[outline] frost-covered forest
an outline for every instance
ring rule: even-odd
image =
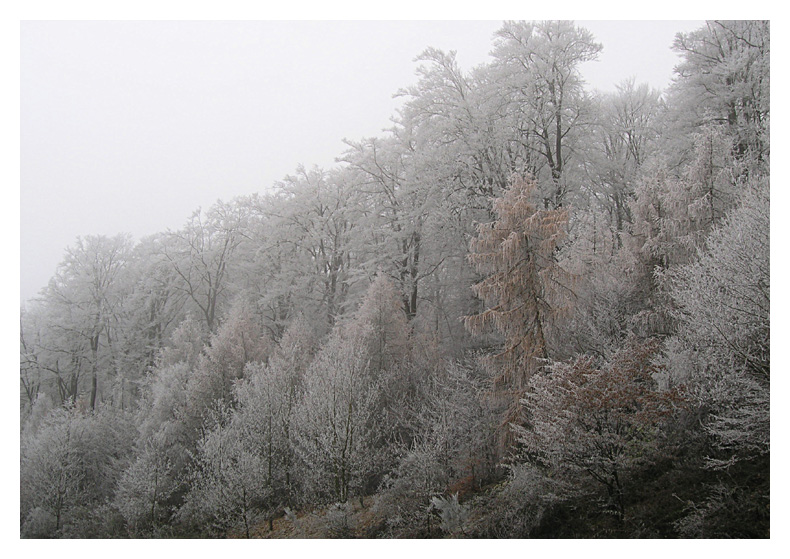
[[[665,92],[628,80],[611,93],[589,91],[578,70],[604,48],[587,30],[569,22],[505,22],[492,40],[492,61],[463,72],[452,53],[429,48],[419,56],[415,82],[398,92],[405,101],[383,135],[349,142],[334,168],[298,168],[264,193],[222,201],[186,217],[182,226],[133,242],[129,235],[80,237],[70,246],[46,289],[22,308],[20,319],[20,528],[22,537],[241,537],[494,538],[769,537],[770,276],[769,271],[769,22],[713,20],[691,33],[678,33],[673,47],[680,56],[673,83]]]

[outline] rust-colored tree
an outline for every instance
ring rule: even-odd
[[[581,357],[570,363],[555,363],[548,367],[548,374],[537,375],[530,379],[528,392],[522,402],[528,417],[527,425],[514,427],[524,461],[548,469],[550,475],[584,485],[590,478],[606,489],[610,509],[621,521],[625,515],[627,479],[631,472],[655,458],[662,448],[662,424],[685,402],[679,388],[661,392],[654,378],[659,369],[654,363],[654,357],[660,345],[656,340],[644,342],[631,341],[603,367],[597,368],[590,357]]]
[[[494,330],[504,338],[503,349],[492,356],[492,362],[501,372],[496,379],[498,387],[520,394],[542,360],[550,357],[546,331],[553,320],[569,307],[573,295],[569,287],[571,276],[557,263],[556,252],[563,237],[567,214],[565,210],[540,210],[535,203],[535,182],[529,179],[516,177],[500,199],[493,200],[493,210],[496,215],[496,221],[478,226],[478,237],[472,240],[470,262],[485,278],[473,286],[474,293],[488,306],[483,312],[463,318],[466,328],[475,336]]]

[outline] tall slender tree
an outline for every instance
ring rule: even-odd
[[[504,338],[504,348],[493,357],[501,372],[499,379],[505,388],[521,391],[542,360],[550,356],[547,329],[558,315],[571,304],[572,294],[569,275],[556,261],[555,252],[564,235],[566,211],[538,209],[535,199],[536,182],[516,177],[504,195],[494,201],[495,221],[479,225],[477,238],[472,241],[470,261],[485,278],[473,286],[475,293],[488,307],[481,312],[464,318],[466,327],[476,336],[492,329]]]

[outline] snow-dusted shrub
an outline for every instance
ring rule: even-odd
[[[439,496],[432,497],[429,507],[429,511],[434,510],[438,511],[439,516],[441,520],[440,526],[442,530],[449,534],[452,534],[463,531],[463,525],[467,518],[469,513],[467,509],[459,503],[457,492],[448,498]]]

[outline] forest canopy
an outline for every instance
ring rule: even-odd
[[[20,309],[20,535],[33,538],[186,537],[768,538],[770,491],[770,37],[768,21],[710,21],[673,41],[680,61],[666,92],[627,79],[612,92],[588,91],[578,68],[606,48],[585,28],[568,21],[505,22],[493,38],[491,61],[464,72],[452,52],[429,47],[417,57],[416,82],[398,92],[406,100],[386,134],[349,141],[332,169],[299,167],[268,192],[226,200],[188,215],[181,227],[134,241],[129,234],[81,236],[68,248],[47,287]]]

